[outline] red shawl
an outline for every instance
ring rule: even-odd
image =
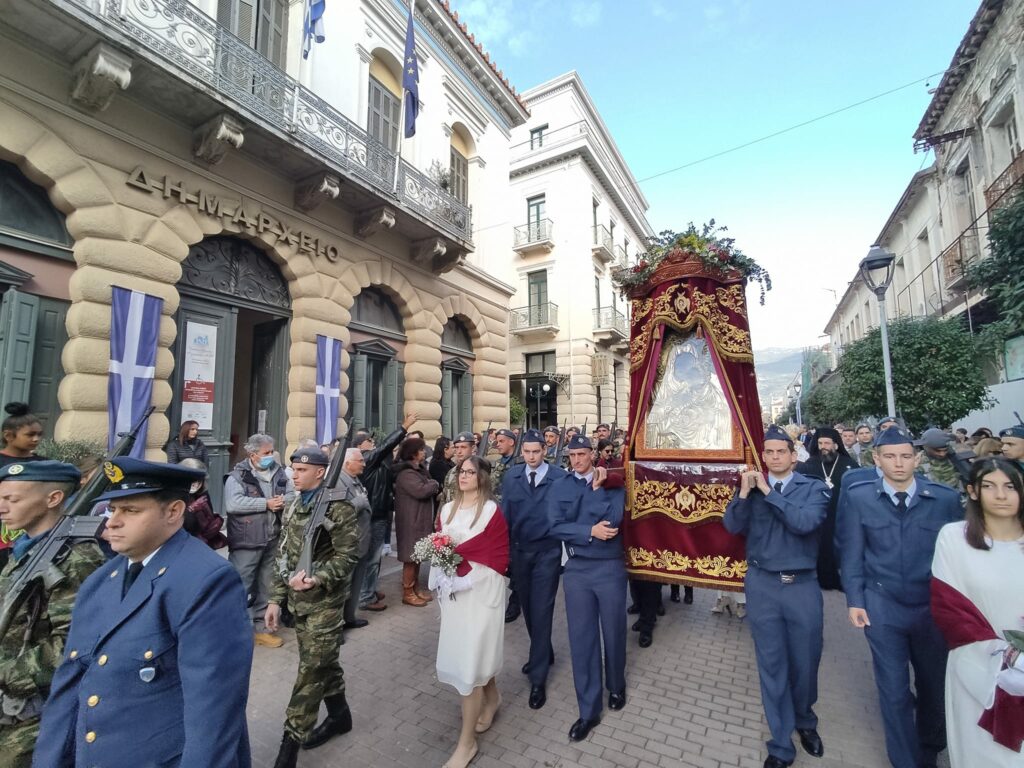
[[[976,606],[963,594],[937,577],[931,580],[931,609],[933,617],[951,650],[976,642],[1001,639]],[[1019,752],[1024,741],[1024,697],[1014,696],[996,686],[994,704],[982,713],[978,725],[993,735],[995,741],[1006,748]]]
[[[470,561],[484,565],[503,575],[507,572],[509,561],[509,535],[505,519],[499,507],[494,513],[482,532],[473,536],[455,547],[455,552],[462,556],[463,560],[456,568],[456,576],[465,576],[473,569]],[[436,529],[441,530],[441,520],[439,515]]]

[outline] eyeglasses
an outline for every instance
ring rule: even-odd
[[[474,476],[478,474],[476,470],[469,470],[463,469],[459,470],[458,474],[464,476]]]

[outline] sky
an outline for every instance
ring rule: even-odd
[[[760,308],[756,286],[747,289],[754,348],[816,346],[826,343],[824,328],[848,284],[915,172],[934,161],[931,153],[914,154],[912,137],[939,81],[979,4],[974,0],[865,0],[856,3],[780,0],[451,0],[452,6],[520,92],[574,68],[579,73],[649,203],[648,219],[656,232],[714,219],[736,239],[736,246],[771,272],[773,288]],[[700,162],[705,158],[877,96],[869,102],[761,142]],[[648,180],[655,175],[685,165],[689,167]]]

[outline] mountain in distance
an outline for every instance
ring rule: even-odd
[[[803,356],[803,348],[790,348],[773,347],[754,351],[754,366],[757,379],[758,393],[762,408],[769,408],[772,397],[785,396],[787,387],[796,379],[801,369]]]

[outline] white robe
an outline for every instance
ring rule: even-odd
[[[947,665],[945,697],[948,751],[952,768],[1021,768],[1024,764],[1024,754],[1010,750],[995,742],[991,734],[977,724],[984,710],[992,704],[1006,640],[1001,639],[970,643],[950,652]],[[934,576],[958,591],[974,604],[999,636],[1007,629],[1024,630],[1024,540],[1013,542],[990,542],[991,550],[978,550],[968,544],[964,535],[965,522],[944,525],[938,537],[932,571]]]

